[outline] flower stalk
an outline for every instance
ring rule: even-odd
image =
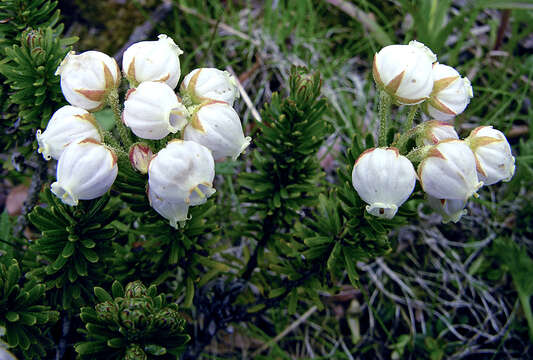
[[[119,102],[119,97],[117,89],[113,89],[108,93],[107,101],[113,112],[116,126],[121,141],[124,149],[128,149],[132,144],[131,140],[129,136],[128,131],[122,122],[121,113]]]
[[[378,143],[380,147],[387,146],[387,138],[388,126],[390,115],[390,110],[392,102],[392,97],[383,90],[380,91],[379,110],[379,117],[380,123],[379,130]]]

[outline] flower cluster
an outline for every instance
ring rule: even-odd
[[[412,194],[417,178],[426,196],[429,206],[442,215],[444,221],[458,221],[465,212],[464,208],[468,199],[474,195],[482,185],[491,185],[501,181],[509,181],[515,172],[515,159],[512,155],[510,145],[502,132],[489,126],[481,126],[473,130],[467,138],[461,141],[452,124],[442,121],[451,119],[464,111],[473,94],[470,82],[451,67],[437,63],[434,53],[421,43],[413,41],[406,45],[393,45],[385,47],[374,56],[373,76],[383,96],[403,105],[420,106],[434,120],[423,122],[413,128],[408,122],[408,130],[398,136],[392,146],[380,143],[380,147],[369,149],[362,153],[356,161],[352,173],[353,186],[363,201],[369,204],[365,209],[372,215],[389,219],[395,216],[398,209]],[[408,148],[409,141],[414,139],[415,147]],[[379,121],[386,122],[388,118],[382,117]]]
[[[473,92],[470,81],[466,77],[462,78],[458,72],[452,67],[436,62],[437,56],[427,47],[418,41],[412,41],[407,45],[393,45],[385,47],[375,55],[373,65],[373,76],[378,87],[392,97],[397,103],[405,105],[415,105],[423,103],[423,108],[428,115],[434,119],[443,121],[452,119],[464,111],[473,96]]]
[[[58,68],[56,74],[61,76],[61,89],[69,104],[54,113],[44,132],[37,131],[38,150],[46,160],[57,159],[57,181],[51,185],[52,192],[69,205],[77,205],[79,201],[93,199],[103,195],[110,189],[118,173],[117,156],[128,153],[130,163],[137,171],[148,175],[147,194],[150,205],[174,227],[186,220],[189,206],[203,204],[214,192],[215,161],[229,157],[236,159],[250,143],[250,138],[244,136],[240,119],[232,104],[239,95],[236,81],[229,73],[213,68],[195,69],[182,80],[179,97],[175,92],[181,76],[179,56],[183,53],[172,39],[160,34],[157,41],[145,41],[133,44],[123,54],[122,73],[129,83],[122,112],[118,100],[118,91],[122,78],[120,68],[114,59],[98,51],[88,51],[81,54],[69,53]],[[115,141],[104,145],[104,140],[111,138],[100,127],[92,114],[107,105],[111,105],[115,114],[117,130],[121,136],[122,145]],[[162,140],[169,136],[167,145],[156,154],[146,140]],[[129,130],[138,138],[132,145]]]

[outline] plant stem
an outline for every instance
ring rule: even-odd
[[[410,110],[407,118],[407,122],[405,124],[405,131],[409,131],[413,126],[413,123],[417,113],[419,109],[419,105],[415,105],[410,107]]]
[[[407,143],[417,132],[417,127],[413,128],[412,128],[405,132],[400,135],[400,137],[391,145],[399,149],[400,153],[402,154],[406,151],[405,147]]]
[[[432,147],[431,145],[426,145],[428,146],[424,146],[418,147],[409,152],[406,156],[412,163],[417,163],[421,162],[423,158],[426,154]]]
[[[390,110],[392,99],[384,90],[380,90],[379,112],[379,116],[380,124],[379,128],[378,145],[381,147],[387,146],[387,140],[388,124],[390,117]]]
[[[128,131],[122,122],[121,113],[119,102],[119,98],[117,89],[113,89],[109,94],[107,99],[108,103],[112,110],[114,115],[114,118],[118,133],[122,143],[125,149],[129,149],[132,143],[129,136]]]
[[[105,144],[115,149],[121,149],[120,143],[117,141],[110,131],[106,131],[104,130],[103,132],[104,136],[104,140]]]
[[[263,234],[261,238],[258,242],[251,257],[250,258],[247,263],[244,271],[241,277],[243,280],[247,281],[250,279],[253,272],[258,264],[258,258],[259,252],[263,251],[263,250],[267,243],[272,233],[273,225],[273,216],[269,216],[265,219],[263,228],[264,230]]]

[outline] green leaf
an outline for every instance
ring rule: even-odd
[[[20,318],[19,314],[16,312],[11,311],[6,314],[6,319],[11,322],[15,322],[19,320]]]
[[[72,242],[67,242],[64,247],[61,255],[65,258],[68,258],[72,256],[75,250],[75,244]]]
[[[192,305],[194,297],[195,290],[194,285],[194,283],[191,277],[187,277],[186,280],[186,291],[185,298],[183,302],[183,307],[190,308]]]
[[[124,297],[124,289],[120,282],[119,282],[115,280],[112,285],[112,294],[114,298],[120,297]]]
[[[110,294],[106,292],[103,288],[99,287],[95,287],[94,289],[94,293],[99,302],[113,301],[113,299]]]
[[[88,261],[92,263],[95,263],[100,259],[94,250],[83,247],[80,247],[79,249],[80,251],[87,260]]]
[[[353,287],[358,288],[359,286],[358,280],[359,278],[356,268],[355,261],[356,263],[357,259],[354,259],[349,252],[345,246],[343,250],[346,268],[348,275],[350,281]]]

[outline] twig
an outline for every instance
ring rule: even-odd
[[[259,41],[252,38],[246,34],[240,31],[233,28],[227,24],[223,23],[207,17],[201,14],[196,10],[182,5],[178,5],[178,8],[185,13],[195,16],[211,25],[216,26],[221,29],[244,40],[248,41],[254,45],[259,46],[261,45]]]
[[[355,19],[361,23],[365,29],[372,33],[377,41],[383,46],[389,45],[393,42],[389,37],[380,27],[370,14],[368,14],[357,7],[353,4],[347,1],[341,0],[326,0],[326,2],[338,8],[349,16]]]
[[[253,272],[257,266],[258,262],[258,258],[259,252],[263,250],[271,236],[273,228],[273,216],[268,216],[265,220],[263,226],[263,230],[264,230],[263,234],[261,238],[258,242],[251,257],[250,258],[247,263],[244,271],[241,277],[243,280],[247,281],[250,279]]]
[[[114,56],[115,60],[120,64],[122,61],[123,54],[125,50],[133,44],[140,41],[147,39],[157,23],[161,21],[169,14],[172,9],[173,4],[169,1],[165,1],[157,7],[151,14],[149,19],[142,24],[136,27],[130,36],[128,40],[124,45]]]
[[[242,285],[242,280],[238,279],[228,286],[229,290],[225,290],[221,298],[217,298],[216,301],[200,295],[195,297],[195,304],[200,298],[209,301],[208,308],[202,311],[198,318],[210,319],[211,324],[204,324],[204,328],[195,333],[194,342],[190,344],[186,352],[183,356],[183,360],[188,360],[197,359],[204,349],[211,341],[219,329],[225,328],[228,323],[245,321],[258,316],[272,307],[276,306],[288,296],[291,290],[301,285],[312,276],[316,273],[317,269],[311,269],[306,272],[299,278],[295,280],[284,279],[282,286],[287,289],[280,295],[276,297],[259,300],[249,306],[234,306],[235,299],[243,290],[239,291]],[[249,312],[248,310],[252,305],[265,304],[264,308],[256,312]],[[219,308],[221,304],[225,304],[223,309]],[[197,309],[202,308],[197,303]],[[203,288],[209,288],[208,285]]]
[[[34,155],[36,158],[36,166],[33,173],[30,186],[28,190],[27,197],[23,204],[22,209],[13,231],[13,237],[16,239],[20,238],[28,223],[27,214],[33,209],[37,202],[42,187],[47,178],[47,170],[48,168],[47,163],[42,156]]]
[[[303,315],[294,322],[287,327],[275,337],[264,344],[258,349],[254,353],[250,354],[253,359],[271,346],[275,344],[289,333],[296,329],[300,324],[304,322],[317,310],[317,306],[313,306],[306,311]]]
[[[261,118],[260,114],[253,104],[251,100],[246,91],[240,82],[239,79],[234,72],[232,67],[228,65],[226,69],[234,78],[237,84],[238,89],[241,96],[251,113],[254,119],[258,122],[262,122],[262,118]]]

